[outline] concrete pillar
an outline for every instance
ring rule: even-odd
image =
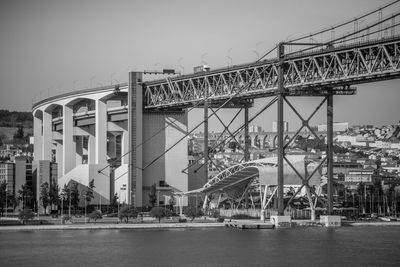
[[[141,83],[142,81],[142,73],[138,72],[129,72],[128,99],[128,104],[129,108],[128,113],[128,122],[129,142],[129,151],[131,151],[129,159],[128,172],[128,204],[132,204],[137,207],[142,207],[142,191],[143,173],[142,169],[143,153],[142,147],[143,137],[143,111],[142,102],[143,92]]]
[[[63,167],[62,176],[66,174],[75,167],[76,160],[75,155],[75,148],[73,138],[73,111],[72,107],[65,105],[63,107],[63,163]]]
[[[43,152],[42,141],[42,119],[37,117],[38,116],[34,116],[34,130],[33,128],[34,134],[34,158],[35,160],[39,160],[42,159],[42,154],[43,156],[42,150]],[[40,113],[40,111],[35,112],[38,113]]]
[[[122,158],[121,159],[121,164],[127,164],[129,163],[129,159],[130,155],[126,153],[130,152],[129,151],[129,138],[128,131],[124,131],[122,132],[121,145],[121,154]]]
[[[96,145],[95,140],[95,136],[91,134],[88,137],[88,163],[91,164],[95,164]]]
[[[82,164],[83,157],[83,141],[82,136],[75,136],[74,138],[76,151],[75,156],[76,154],[76,166]]]
[[[106,165],[107,163],[107,107],[106,103],[100,100],[96,100],[95,123],[95,137],[96,135],[95,144],[96,149],[95,158],[95,164]]]
[[[62,140],[56,140],[56,158],[58,173],[58,177],[61,177],[63,172],[63,145]]]
[[[43,119],[42,124],[43,122],[42,149],[43,153],[42,158],[43,160],[47,160],[51,161],[52,151],[51,153],[52,145],[52,114],[48,112],[44,111],[43,112]]]
[[[108,154],[109,158],[116,158],[116,137],[114,133],[110,133],[108,136]]]

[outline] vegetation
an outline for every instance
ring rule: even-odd
[[[190,220],[192,221],[197,217],[205,216],[202,210],[192,206],[188,206],[184,211],[185,216],[192,219]]]
[[[79,196],[80,197],[78,189],[78,183],[74,182],[73,182],[70,188],[71,204],[74,208],[74,214],[76,214],[76,209],[77,211],[79,204],[80,200]]]
[[[28,128],[31,128],[33,124],[33,117],[31,112],[20,112],[16,111],[0,110],[0,127],[16,127],[19,125],[23,125]]]
[[[114,213],[118,211],[118,205],[119,207],[118,198],[119,198],[117,194],[117,193],[115,193],[112,198],[110,202],[109,209],[109,213]]]
[[[70,188],[66,185],[64,185],[63,189],[61,191],[62,207],[64,211],[65,211],[67,207],[69,207],[71,193],[70,195]]]
[[[51,205],[55,205],[59,207],[60,199],[58,194],[59,192],[59,188],[58,184],[54,183],[52,183],[50,184],[49,193],[49,204]]]
[[[47,212],[47,208],[50,203],[49,188],[49,184],[50,183],[46,182],[41,185],[40,194],[40,198],[42,205],[44,208],[44,213],[46,216]]]
[[[98,219],[102,219],[102,212],[99,210],[95,210],[88,215],[89,220],[94,220],[95,222],[95,224]]]
[[[31,209],[24,209],[19,213],[18,217],[23,223],[24,225],[26,220],[32,220],[34,218],[34,214]]]
[[[216,218],[220,217],[220,213],[219,209],[212,209],[210,212],[210,217],[215,218]]]
[[[169,216],[169,211],[162,207],[153,207],[150,212],[150,215],[153,217],[158,219],[160,224],[161,218]]]
[[[7,192],[6,193],[7,188],[7,184],[6,182],[2,182],[0,185],[0,203],[1,215],[3,215],[6,204]]]
[[[32,207],[33,197],[33,193],[30,187],[26,183],[20,187],[22,188],[18,190],[19,198],[22,202],[22,207],[24,210],[27,206]]]
[[[93,188],[95,188],[94,183],[94,179],[93,179],[89,182],[89,186],[88,184],[85,194],[86,206],[88,207],[90,203],[94,197],[94,192]]]
[[[150,190],[149,197],[150,206],[153,207],[154,207],[157,200],[157,194],[156,187],[156,183],[155,183],[151,186]]]
[[[122,220],[124,219],[125,223],[128,223],[129,218],[137,218],[138,214],[138,210],[133,206],[131,204],[120,209],[118,215],[119,219]]]
[[[234,152],[236,152],[237,149],[240,148],[239,142],[238,144],[236,141],[231,141],[230,143],[229,141],[228,148],[230,149]]]

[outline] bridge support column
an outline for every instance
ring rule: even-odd
[[[40,116],[42,112],[40,111],[36,111],[33,117],[34,117],[33,124],[34,128],[33,133],[34,131],[34,156],[35,160],[43,159],[42,158],[42,154],[43,156],[42,149],[42,119],[39,117],[37,116]]]
[[[332,196],[333,194],[332,190],[333,168],[333,96],[334,95],[330,94],[327,97],[327,177],[328,211],[328,215],[332,215],[332,211],[333,207],[332,202]]]
[[[341,226],[341,217],[333,215],[332,211],[333,209],[333,197],[332,199],[333,191],[333,94],[329,94],[327,97],[327,191],[328,205],[327,216],[321,216],[320,221],[323,224],[327,227],[337,227]]]
[[[277,119],[278,129],[277,133],[278,139],[278,153],[277,157],[278,163],[277,161],[278,175],[277,179],[278,191],[278,216],[284,216],[284,205],[283,196],[284,192],[283,188],[284,184],[284,164],[283,166],[284,160],[284,83],[283,85],[284,79],[283,67],[284,59],[284,44],[278,44],[278,57],[279,61],[278,66],[278,89],[279,93],[277,103],[278,108],[277,113],[278,118]]]
[[[61,140],[57,140],[56,143],[56,158],[58,173],[58,177],[59,179],[62,175],[63,169],[63,141]]]
[[[42,158],[44,160],[52,160],[52,154],[51,149],[52,151],[52,138],[53,140],[52,131],[52,114],[48,112],[44,111],[43,112],[43,132],[42,149],[43,153]]]
[[[251,140],[250,142],[249,131],[249,107],[247,104],[244,109],[244,132],[245,137],[244,150],[244,158],[245,162],[249,161],[250,160],[249,147]]]
[[[142,168],[143,154],[142,150],[143,134],[143,109],[142,104],[143,92],[141,83],[142,83],[142,72],[129,72],[128,99],[128,104],[129,108],[128,113],[129,149],[131,152],[129,157],[128,172],[128,197],[127,202],[137,207],[142,207],[142,187],[143,173]]]
[[[95,164],[95,158],[96,150],[95,137],[94,135],[90,133],[88,137],[88,163],[91,164]]]
[[[208,142],[208,99],[208,90],[206,90],[205,93],[204,112],[204,169],[205,181],[207,184],[208,180],[208,163],[209,159]]]
[[[66,174],[75,167],[76,160],[75,155],[75,146],[73,138],[73,112],[72,107],[65,105],[64,104],[63,109],[63,164],[63,171],[61,175],[59,175],[60,177]]]
[[[106,165],[107,163],[107,104],[99,99],[96,102],[95,125],[95,137],[96,135],[95,144],[96,149],[95,156],[95,163],[101,165]]]
[[[122,155],[121,163],[124,164],[129,164],[129,155],[126,154],[129,152],[129,136],[128,131],[123,131],[121,135],[121,157]],[[123,156],[124,155],[126,156]]]

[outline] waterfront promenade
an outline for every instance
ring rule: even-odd
[[[0,226],[0,231],[16,231],[39,230],[73,230],[116,229],[167,229],[180,228],[184,229],[197,228],[214,228],[225,227],[225,222],[216,222],[211,220],[209,221],[179,223],[173,222],[163,222],[159,223],[155,222],[131,223],[112,223],[108,222],[88,223],[60,224],[32,225],[12,225]],[[378,226],[385,227],[390,226],[400,226],[400,221],[393,221],[389,222],[383,221],[372,221],[364,222],[359,221],[355,222],[350,222],[343,225],[342,227]],[[292,220],[292,227],[323,227],[318,221],[312,222],[311,220]],[[258,219],[253,221],[258,222]]]

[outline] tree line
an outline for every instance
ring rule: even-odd
[[[28,128],[31,128],[33,124],[33,116],[31,112],[27,112],[11,111],[1,109],[0,112],[0,127],[16,127],[19,125],[23,125]]]

